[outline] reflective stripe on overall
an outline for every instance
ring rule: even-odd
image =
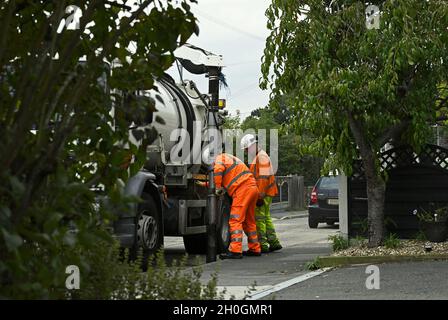
[[[216,188],[224,188],[228,194],[232,197],[232,203],[229,222],[230,237],[229,252],[242,253],[243,229],[248,237],[248,242],[249,250],[260,253],[261,249],[258,239],[255,217],[255,212],[256,202],[258,198],[258,190],[255,179],[245,164],[237,158],[228,154],[219,154],[215,160],[214,168]]]
[[[264,150],[259,150],[255,158],[250,167],[250,171],[252,172],[257,182],[257,186],[259,190],[260,194],[260,198],[267,196],[273,197],[278,194],[278,190],[270,158]]]
[[[259,241],[263,250],[267,250],[271,246],[276,246],[280,244],[273,225],[270,212],[270,206],[273,198],[278,192],[278,190],[272,166],[271,161],[268,155],[265,151],[260,149],[250,167],[251,172],[253,172],[257,182],[257,186],[260,193],[259,198],[263,200],[263,205],[255,208],[255,215]]]

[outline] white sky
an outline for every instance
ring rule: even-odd
[[[227,109],[233,114],[240,109],[242,119],[246,117],[256,108],[267,106],[269,92],[261,90],[258,85],[261,74],[261,60],[265,44],[265,40],[269,32],[266,27],[265,11],[270,4],[270,0],[198,0],[198,4],[192,4],[192,11],[197,18],[200,31],[199,36],[192,36],[188,42],[211,52],[222,55],[226,66],[223,70],[229,86],[228,92],[221,90],[220,97],[227,99]],[[203,94],[208,92],[208,84],[204,77],[190,74],[184,70],[184,79],[194,80]],[[168,72],[178,80],[177,67],[173,66]]]

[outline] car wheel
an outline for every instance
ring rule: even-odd
[[[311,217],[308,218],[308,223],[309,227],[314,229],[318,227],[318,222],[314,219]]]

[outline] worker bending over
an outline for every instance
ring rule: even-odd
[[[204,161],[210,163],[213,167],[216,190],[216,195],[223,195],[226,191],[232,199],[232,203],[229,222],[230,236],[230,242],[228,252],[220,255],[220,259],[238,259],[242,258],[242,250],[243,230],[248,238],[248,244],[249,250],[244,252],[244,255],[257,256],[261,256],[261,249],[257,234],[257,229],[255,219],[255,209],[258,196],[258,191],[255,179],[247,166],[241,160],[234,156],[226,153],[221,153],[214,158],[207,147],[203,153],[203,157]]]
[[[278,194],[278,190],[270,158],[266,152],[260,148],[257,147],[257,141],[254,135],[248,134],[241,139],[241,149],[245,150],[249,154],[254,154],[255,156],[250,166],[250,170],[253,174],[256,180],[259,191],[259,197],[256,205],[255,214],[256,222],[258,233],[259,241],[261,245],[261,251],[262,253],[283,249],[276,234],[274,226],[272,222],[270,211],[270,206],[272,202],[272,197]]]

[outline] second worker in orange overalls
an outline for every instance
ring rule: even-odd
[[[205,149],[203,155],[203,159],[208,159],[208,163],[212,163],[217,194],[224,194],[226,191],[232,198],[232,203],[229,222],[230,236],[230,242],[228,252],[220,255],[220,259],[238,259],[242,258],[242,250],[243,230],[248,238],[248,244],[249,250],[243,253],[249,256],[261,256],[261,247],[258,240],[256,223],[255,218],[255,209],[258,196],[258,190],[255,178],[246,165],[241,160],[234,156],[226,153],[220,153],[213,159],[209,152],[209,149]]]

